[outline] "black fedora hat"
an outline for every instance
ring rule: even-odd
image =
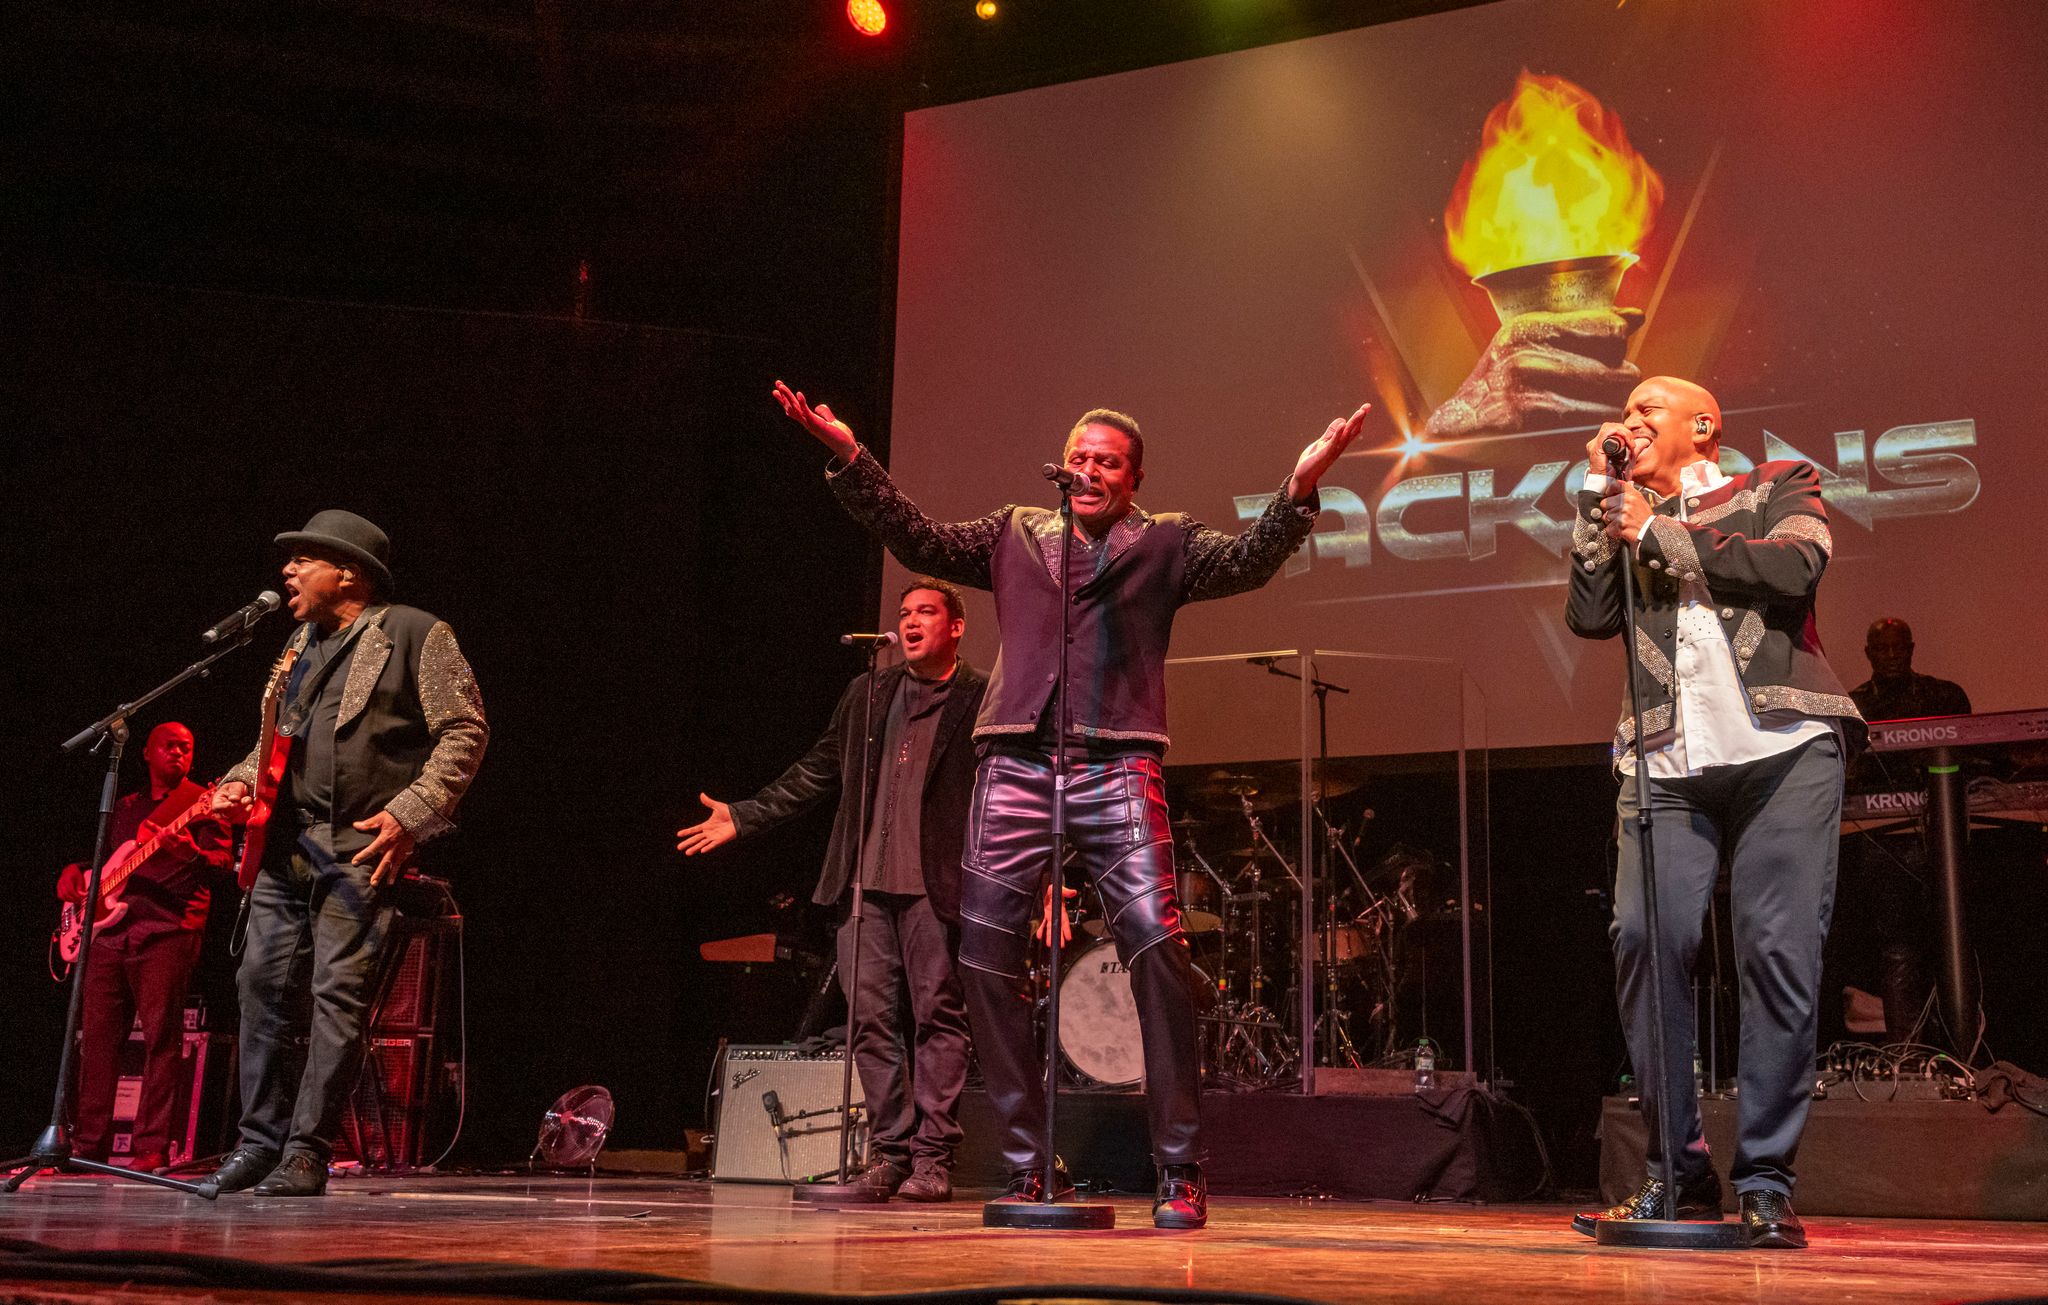
[[[328,509],[315,513],[302,530],[282,533],[275,537],[275,543],[289,550],[315,549],[338,554],[363,567],[374,580],[377,594],[388,599],[394,586],[389,566],[390,544],[385,532],[362,516],[344,510]]]

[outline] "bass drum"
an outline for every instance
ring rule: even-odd
[[[1143,1081],[1143,1055],[1139,1019],[1129,972],[1118,958],[1113,940],[1105,939],[1080,947],[1066,965],[1060,988],[1059,1049],[1070,1068],[1089,1083],[1105,1088],[1134,1088]],[[1215,1004],[1215,987],[1201,969],[1190,964],[1194,1001],[1199,1015]]]

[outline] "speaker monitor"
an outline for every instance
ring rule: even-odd
[[[728,1045],[721,1054],[718,1070],[712,1177],[719,1181],[792,1183],[836,1174],[839,1149],[839,1108],[844,1068],[844,1054],[804,1055],[791,1045]],[[857,1077],[853,1083],[854,1125],[850,1166],[863,1164],[867,1126]]]

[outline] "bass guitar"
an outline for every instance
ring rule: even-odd
[[[195,820],[209,813],[214,789],[208,788],[187,808],[166,824],[156,828],[145,822],[133,837],[114,850],[101,871],[100,912],[94,922],[95,932],[104,931],[120,921],[128,911],[128,903],[121,896],[129,878]],[[63,905],[57,940],[58,954],[67,965],[75,962],[81,949],[86,911],[84,902]]]

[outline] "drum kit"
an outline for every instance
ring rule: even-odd
[[[1300,844],[1292,828],[1277,837],[1268,825],[1288,823],[1301,804],[1291,765],[1244,765],[1204,773],[1174,787],[1177,886],[1184,933],[1192,950],[1206,1082],[1215,1090],[1258,1090],[1284,1086],[1299,1079],[1301,894],[1310,890],[1299,865],[1282,848]],[[1319,836],[1313,937],[1319,1062],[1360,1068],[1397,1062],[1404,1046],[1407,975],[1417,948],[1404,944],[1442,880],[1437,858],[1398,844],[1383,850],[1367,871],[1354,858],[1375,813],[1362,807],[1333,824],[1324,803],[1356,793],[1366,782],[1361,768],[1326,769],[1312,810]],[[1062,964],[1059,1045],[1074,1085],[1109,1090],[1137,1087],[1142,1081],[1141,1039],[1131,982],[1087,888],[1075,901],[1080,919]]]

